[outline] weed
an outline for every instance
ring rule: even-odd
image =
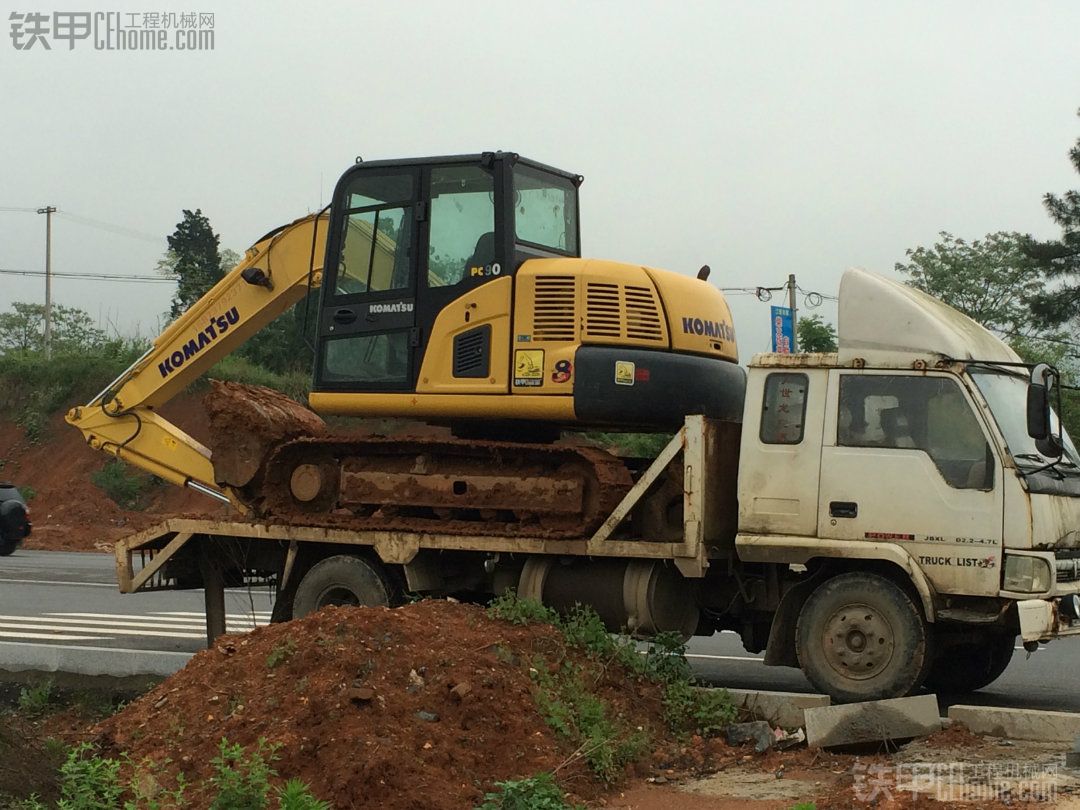
[[[817,810],[817,805],[813,802],[801,802],[789,808],[788,810]]]
[[[266,664],[268,668],[273,669],[284,663],[290,659],[297,649],[296,642],[291,638],[287,638],[275,645],[267,657]]]
[[[276,775],[270,764],[276,757],[277,746],[267,744],[265,738],[259,739],[253,752],[245,757],[243,746],[230,743],[223,737],[219,746],[219,754],[211,761],[216,773],[210,780],[218,792],[209,810],[263,810],[267,805],[270,778]]]
[[[18,490],[23,499],[28,503],[36,497],[37,493],[35,488],[27,485],[18,487]]]
[[[720,733],[736,719],[737,712],[727,691],[723,689],[697,689],[691,679],[677,679],[665,685],[663,702],[666,722],[675,731],[692,731],[704,736],[712,736]]]
[[[121,760],[93,756],[93,747],[87,743],[82,743],[71,750],[66,761],[61,767],[61,800],[58,806],[63,810],[100,810],[118,808],[123,789],[119,776]]]
[[[44,740],[43,746],[47,758],[58,763],[63,762],[67,757],[70,750],[67,744],[57,738],[49,737]]]
[[[519,599],[513,590],[508,590],[491,601],[488,610],[489,616],[518,625],[524,625],[538,623],[558,624],[559,618],[555,611],[543,605],[538,601],[529,599]]]
[[[53,680],[45,680],[35,685],[21,688],[18,700],[18,707],[21,712],[30,716],[40,716],[48,710],[53,697]]]
[[[503,781],[495,784],[497,791],[485,794],[483,803],[474,810],[576,810],[581,806],[571,805],[567,802],[564,794],[557,784],[552,774],[542,773],[525,779]]]
[[[123,508],[131,510],[139,510],[145,507],[145,498],[155,481],[154,476],[131,472],[125,462],[114,459],[107,462],[104,467],[91,475],[91,482],[101,489],[116,503]]]
[[[329,803],[319,800],[312,795],[308,786],[299,779],[290,779],[277,792],[280,810],[331,810]]]
[[[292,372],[281,374],[269,370],[239,355],[233,355],[224,358],[211,368],[205,377],[214,379],[268,387],[279,391],[305,405],[311,386],[311,376],[309,372]],[[205,384],[200,382],[195,388]]]

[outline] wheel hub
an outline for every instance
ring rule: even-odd
[[[843,677],[859,680],[866,680],[877,675],[888,665],[894,653],[895,643],[893,629],[882,613],[870,606],[863,604],[851,604],[842,607],[831,615],[825,625],[823,647],[828,664]]]

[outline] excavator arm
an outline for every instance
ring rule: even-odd
[[[65,419],[81,430],[90,446],[110,454],[174,484],[186,486],[244,509],[230,488],[216,483],[210,450],[160,415],[158,409],[245,341],[321,284],[329,217],[322,213],[301,218],[266,235],[247,251],[242,261],[188,310],[169,325],[143,356],[86,405],[71,409]]]

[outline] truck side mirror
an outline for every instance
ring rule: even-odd
[[[1036,449],[1043,455],[1049,458],[1057,458],[1061,456],[1063,449],[1061,438],[1053,433],[1050,393],[1057,382],[1057,370],[1047,364],[1038,364],[1032,370],[1027,393],[1027,428],[1030,437],[1036,440]]]

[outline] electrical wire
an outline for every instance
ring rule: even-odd
[[[159,236],[155,236],[124,226],[60,210],[56,212],[57,216],[74,223],[126,237],[161,245],[163,238]]]
[[[0,212],[23,213],[36,213],[37,209],[35,208],[0,206]]]
[[[162,276],[113,274],[109,273],[78,273],[58,271],[53,271],[48,274],[54,277],[69,278],[96,281],[111,281],[149,283],[174,283],[178,280],[174,277]],[[0,274],[7,275],[42,277],[46,275],[45,271],[35,270],[26,270],[7,268],[0,268]]]

